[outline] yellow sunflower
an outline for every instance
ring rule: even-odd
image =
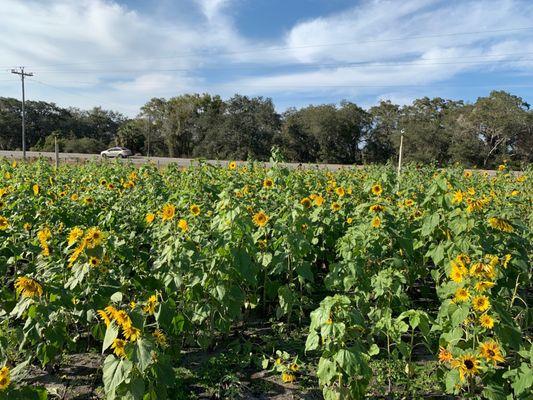
[[[130,325],[123,326],[123,331],[124,337],[128,340],[132,342],[135,342],[141,335],[141,331],[137,328],[133,327],[130,323]]]
[[[343,197],[345,194],[345,189],[342,187],[340,186],[335,189],[336,194],[340,197]]]
[[[121,358],[125,358],[126,357],[125,348],[126,343],[124,340],[116,338],[113,342],[111,347],[114,351],[115,355]]]
[[[42,296],[43,292],[42,286],[36,281],[30,278],[26,277],[18,277],[16,280],[14,285],[17,293],[22,295],[22,297],[32,298],[34,297],[38,297]]]
[[[6,230],[9,226],[9,222],[6,217],[0,216],[0,230]]]
[[[146,223],[151,224],[155,219],[155,214],[153,213],[147,213],[145,217],[145,219]]]
[[[78,239],[82,237],[84,232],[81,228],[77,227],[75,227],[70,230],[67,243],[70,246],[78,241]]]
[[[371,222],[371,226],[374,228],[379,228],[381,225],[381,219],[377,216],[373,218]]]
[[[194,204],[190,206],[190,211],[194,216],[198,216],[200,214],[201,210],[199,206],[195,204]]]
[[[180,219],[178,222],[178,226],[182,231],[183,232],[187,232],[189,230],[189,226],[186,220],[184,219]]]
[[[479,322],[482,327],[486,329],[492,329],[494,326],[495,321],[494,320],[490,315],[486,314],[482,314],[479,318]]]
[[[176,209],[176,208],[174,205],[170,204],[165,204],[162,209],[162,220],[165,221],[169,221],[173,219],[175,215]]]
[[[438,356],[439,362],[443,363],[447,363],[452,361],[453,359],[453,357],[450,351],[443,347],[440,347]]]
[[[333,202],[331,205],[331,210],[334,212],[336,212],[340,210],[341,209],[341,205],[337,202]]]
[[[321,195],[316,195],[316,197],[314,199],[314,204],[317,206],[322,206],[325,200],[324,199]]]
[[[5,366],[0,369],[0,391],[4,390],[9,386],[10,382],[10,372],[9,367]]]
[[[291,383],[295,381],[296,379],[295,375],[287,372],[283,372],[282,375],[282,381],[285,383]]]
[[[385,210],[384,206],[377,204],[370,206],[369,210],[372,212],[381,212]]]
[[[269,219],[269,217],[262,211],[260,211],[254,215],[252,219],[253,223],[258,226],[260,227],[264,227],[267,223]]]
[[[155,313],[155,309],[158,304],[158,302],[157,295],[154,294],[149,297],[146,303],[143,308],[143,311],[151,315],[152,315]]]
[[[310,208],[312,205],[311,199],[307,197],[304,197],[300,202],[300,204],[304,206],[304,208]]]
[[[374,184],[371,189],[372,193],[377,196],[381,195],[383,190],[380,184]]]
[[[474,297],[472,301],[473,307],[476,311],[483,312],[489,309],[490,307],[490,303],[488,297],[483,295],[478,296]]]
[[[234,170],[236,169],[236,165],[237,165],[235,161],[231,161],[228,165],[228,167],[230,170]]]
[[[509,233],[513,232],[513,227],[507,220],[500,218],[492,217],[488,219],[488,221],[489,225],[494,229]]]
[[[263,187],[269,189],[273,188],[274,186],[274,181],[270,178],[265,178],[263,182]]]
[[[465,378],[471,378],[479,372],[479,360],[475,355],[471,354],[465,354],[457,359],[452,360],[451,364],[453,368],[458,369],[460,376],[460,380],[464,382]]]
[[[454,301],[457,302],[463,302],[467,301],[470,297],[470,295],[468,289],[464,288],[460,288],[455,291]]]
[[[485,342],[480,345],[480,351],[481,357],[485,358],[488,362],[492,362],[494,366],[499,362],[504,362],[505,360],[502,355],[501,350],[499,346],[495,341],[490,340]]]

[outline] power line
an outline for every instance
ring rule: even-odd
[[[396,38],[391,38],[367,40],[358,41],[358,40],[339,42],[314,44],[295,46],[273,46],[255,47],[255,49],[235,51],[220,51],[216,52],[210,51],[204,51],[175,54],[171,56],[151,57],[150,60],[206,56],[221,55],[233,55],[246,54],[269,51],[279,51],[326,47],[335,47],[342,46],[389,42],[411,40],[423,39],[441,37],[451,37],[467,35],[473,35],[489,33],[494,33],[515,32],[529,30],[533,29],[533,26],[529,27],[525,27],[477,31],[455,32],[427,35],[422,35],[408,36]],[[36,65],[32,65],[33,68],[91,64],[100,63],[107,63],[129,61],[138,61],[139,58],[130,58],[109,58],[84,62]]]
[[[428,63],[419,61],[425,61],[438,60],[438,58],[428,59],[421,59],[414,62],[410,61],[403,62],[399,61],[382,62],[370,61],[365,61],[349,63],[328,63],[306,64],[298,64],[270,66],[267,68],[292,68],[302,69],[315,68],[344,68],[377,67],[412,66],[454,65],[467,64],[508,63],[514,63],[528,61],[532,61],[532,59],[515,59],[493,60],[461,61]],[[187,72],[200,69],[197,67],[192,68],[154,68],[132,69],[109,69],[63,70],[43,70],[38,72],[41,74],[65,73],[80,74],[105,72],[112,73],[143,73],[148,71],[153,72]],[[257,69],[257,66],[243,66],[221,67],[220,65],[215,69],[222,70],[224,69],[229,70],[235,69],[242,70],[252,70]],[[533,54],[533,52],[523,53],[524,55]],[[504,55],[495,55],[492,57],[502,56]],[[439,58],[441,59],[451,59],[449,58]]]

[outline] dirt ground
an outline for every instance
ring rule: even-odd
[[[55,368],[44,370],[35,366],[31,366],[25,383],[46,388],[51,399],[72,400],[91,400],[104,399],[101,377],[101,365],[104,359],[102,355],[95,353],[66,355],[61,364]],[[305,393],[298,386],[291,384],[282,384],[277,377],[271,376],[264,370],[251,375],[249,379],[242,382],[243,400],[317,400],[322,398],[320,391],[313,391]],[[192,388],[198,399],[213,399],[214,397],[206,393],[202,393],[200,389]],[[257,393],[257,387],[261,387],[261,393]]]

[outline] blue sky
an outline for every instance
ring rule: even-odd
[[[36,75],[27,82],[27,97],[86,108],[98,105],[135,116],[142,105],[152,97],[169,97],[190,92],[207,92],[228,98],[235,93],[272,98],[278,110],[320,103],[337,103],[344,98],[367,108],[386,98],[403,105],[420,96],[435,96],[472,101],[494,89],[507,90],[533,103],[533,1],[522,0],[211,0],[1,0],[0,8],[0,96],[20,96],[20,82],[9,72],[12,67],[24,65]]]

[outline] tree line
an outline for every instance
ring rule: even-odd
[[[467,166],[490,168],[506,160],[516,165],[533,162],[533,112],[525,101],[519,97],[503,91],[493,91],[487,97],[479,97],[475,103],[438,98],[420,98],[403,107],[386,100],[367,110],[349,101],[333,104],[313,105],[299,109],[291,108],[279,114],[270,98],[236,95],[225,101],[220,96],[207,94],[187,94],[167,99],[154,97],[144,105],[136,118],[128,118],[117,112],[96,108],[89,110],[57,107],[54,103],[27,101],[27,145],[34,150],[53,151],[54,136],[58,138],[60,151],[94,153],[110,146],[123,146],[143,155],[221,159],[245,159],[267,160],[274,145],[287,161],[337,163],[343,164],[382,163],[397,159],[399,139],[402,134],[405,161],[430,162],[445,165],[458,162]],[[17,99],[0,98],[0,149],[20,149],[20,124],[21,104]]]

